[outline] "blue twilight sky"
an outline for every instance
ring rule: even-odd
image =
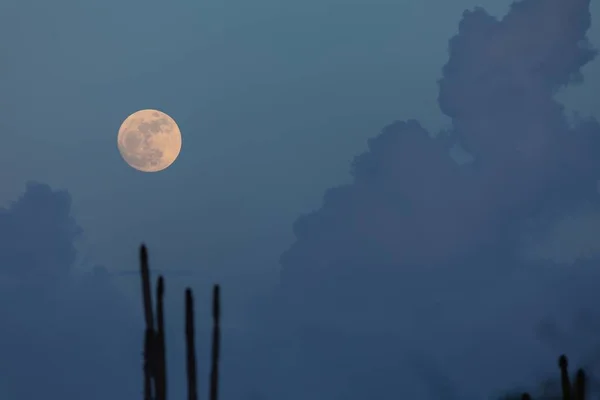
[[[522,154],[542,142],[527,135],[532,131],[567,132],[551,98],[565,103],[565,119],[575,110],[583,117],[600,117],[600,63],[574,50],[586,34],[592,46],[600,47],[600,7],[581,0],[524,0],[497,30],[489,18],[477,13],[463,25],[465,44],[456,46],[440,95],[447,115],[438,106],[438,81],[449,58],[449,39],[458,34],[463,12],[479,6],[500,19],[509,11],[510,0],[355,0],[349,1],[133,0],[80,1],[0,0],[0,203],[16,216],[1,234],[27,241],[36,221],[10,204],[26,192],[33,198],[24,210],[68,209],[68,201],[40,187],[25,191],[28,180],[70,193],[71,214],[83,233],[56,246],[75,246],[78,252],[55,261],[85,274],[99,263],[110,273],[136,268],[137,245],[147,242],[153,264],[165,270],[193,269],[192,278],[172,277],[169,293],[179,293],[187,284],[203,290],[215,280],[223,283],[230,316],[226,323],[234,330],[257,333],[259,342],[268,341],[265,327],[292,316],[289,331],[271,333],[284,342],[273,356],[288,367],[265,369],[264,375],[281,384],[268,389],[244,384],[243,396],[288,399],[346,398],[372,385],[387,388],[382,398],[404,392],[367,374],[365,386],[350,390],[346,383],[358,372],[339,369],[323,384],[308,365],[319,359],[311,329],[326,329],[335,338],[376,318],[382,345],[400,325],[388,326],[367,310],[361,315],[351,298],[366,279],[352,268],[328,275],[339,264],[373,265],[372,276],[382,276],[392,294],[404,287],[430,287],[424,311],[407,304],[425,304],[412,295],[410,300],[380,300],[416,317],[408,336],[419,343],[394,350],[411,360],[421,375],[436,381],[426,354],[447,354],[437,361],[443,371],[451,369],[449,358],[465,355],[476,372],[478,349],[442,345],[450,339],[459,342],[465,329],[488,338],[481,346],[493,347],[497,336],[487,335],[495,310],[508,318],[516,309],[528,309],[520,319],[542,320],[553,283],[567,279],[558,272],[541,276],[526,267],[509,284],[496,281],[496,269],[461,275],[445,267],[430,276],[406,267],[400,275],[386,275],[390,267],[481,262],[482,253],[464,255],[460,249],[486,245],[476,224],[506,235],[489,237],[489,243],[518,243],[519,261],[504,246],[490,247],[486,262],[570,262],[581,256],[600,260],[600,206],[564,183],[550,185],[561,200],[534,211],[523,203],[552,191],[539,182],[555,173],[540,153],[528,153],[535,166],[525,170],[502,145],[484,143],[472,138],[474,130],[509,137],[508,132],[523,133],[523,141],[507,139]],[[122,120],[136,110],[156,107],[173,116],[183,132],[183,147],[179,159],[163,173],[143,174],[125,165],[116,147],[116,134]],[[464,184],[430,171],[453,169],[421,156],[418,139],[414,152],[395,147],[394,140],[366,143],[396,120],[418,119],[420,126],[399,125],[390,130],[430,133],[451,129],[464,145],[489,156],[491,167]],[[430,259],[419,253],[422,242],[411,242],[391,225],[404,223],[382,210],[404,202],[372,203],[362,180],[391,189],[393,182],[412,179],[399,172],[381,183],[372,176],[378,168],[405,171],[415,167],[400,161],[423,162],[417,181],[448,183],[444,193],[414,184],[409,201],[435,211],[407,237],[429,234],[436,245],[449,237],[447,247],[432,245]],[[111,310],[138,306],[137,278],[94,276],[91,285],[123,297]],[[595,164],[571,166],[572,159],[587,158],[579,151],[593,145],[558,145],[569,160],[556,162],[571,181],[582,182],[596,174]],[[490,281],[485,302],[474,297],[445,299],[440,293],[466,285],[469,278]],[[477,395],[520,383],[517,374],[502,370],[471,390]],[[40,234],[15,254],[10,239],[4,247],[6,264],[26,253],[45,254],[49,242]],[[75,303],[86,293],[85,282],[63,291],[65,304]],[[27,333],[27,302],[1,312],[22,315],[15,324]],[[470,312],[486,316],[471,325],[458,310],[483,303],[488,304]],[[464,198],[450,193],[469,193],[472,186],[481,198],[463,211]],[[355,181],[348,193],[333,194],[323,203],[326,189]],[[251,339],[239,345],[239,357],[247,360],[256,344]],[[139,343],[135,323],[127,340],[115,333],[114,343]],[[490,364],[509,365],[499,350],[485,357]],[[584,84],[562,87],[581,66]],[[359,362],[366,370],[381,363],[371,352]],[[471,369],[452,377],[463,393]],[[68,306],[56,305],[56,314],[72,321],[75,317]],[[328,301],[335,319],[311,302],[306,293],[314,294],[315,304]],[[494,91],[517,85],[529,88],[518,94],[499,94]],[[505,71],[483,76],[480,85],[470,79],[486,68]],[[352,160],[367,153],[354,178],[350,175]],[[346,247],[366,249],[358,255],[335,256]],[[298,381],[272,378],[272,370],[285,371]],[[455,214],[465,229],[452,231],[449,214]],[[294,224],[301,215],[320,209],[309,222]],[[357,226],[369,236],[339,233]],[[478,108],[488,97],[510,99]],[[347,348],[367,346],[353,335]],[[537,378],[538,364],[520,374]],[[515,340],[514,350],[528,348],[531,342]],[[129,380],[124,380],[122,393],[138,388]],[[31,394],[8,388],[16,400]],[[368,156],[394,159],[380,166]],[[597,129],[592,122],[580,129],[587,135]],[[180,313],[178,300],[173,300],[173,320]],[[424,398],[429,395],[417,388],[406,391]],[[327,282],[347,282],[338,291]],[[476,88],[501,82],[488,92]],[[490,110],[509,110],[502,119]],[[585,18],[589,9],[592,23],[588,31]],[[518,172],[507,176],[509,162]],[[57,332],[54,341],[68,347]],[[508,289],[510,302],[499,300]],[[508,330],[501,338],[520,336]],[[591,266],[580,274],[597,274]],[[245,376],[243,367],[230,376]],[[541,283],[530,291],[529,280]]]
[[[38,180],[70,191],[74,209],[96,259],[111,268],[123,268],[133,261],[133,249],[142,239],[152,244],[164,237],[155,255],[165,262],[180,262],[233,273],[247,271],[272,271],[279,255],[291,241],[291,224],[299,214],[317,207],[325,188],[348,180],[349,160],[365,148],[365,141],[393,119],[417,118],[435,129],[446,122],[436,107],[436,80],[447,57],[447,39],[455,32],[462,10],[479,4],[498,14],[506,11],[509,2],[442,1],[372,2],[240,2],[140,1],[47,3],[2,0],[2,25],[4,62],[1,80],[3,137],[1,201],[13,200],[23,190],[25,180]],[[116,131],[127,114],[142,108],[161,108],[179,122],[185,140],[180,160],[164,174],[147,176],[126,168],[116,149]],[[202,246],[196,254],[181,250]],[[253,265],[243,261],[253,254]]]
[[[349,162],[384,125],[396,119],[415,118],[434,130],[447,124],[436,105],[437,79],[447,58],[447,44],[464,9],[480,6],[501,17],[510,1],[300,2],[293,3],[195,2],[125,1],[96,3],[68,1],[53,3],[2,0],[2,23],[4,61],[1,75],[3,137],[1,201],[8,202],[22,192],[26,180],[37,180],[68,190],[94,259],[112,268],[123,268],[133,261],[132,249],[143,239],[151,245],[161,240],[156,256],[162,262],[202,265],[222,273],[273,271],[279,254],[291,243],[291,224],[299,214],[317,207],[325,188],[348,180]],[[147,176],[126,168],[116,149],[116,130],[126,115],[140,108],[161,108],[174,117],[183,131],[184,144],[180,160],[164,174]],[[589,65],[585,72],[590,84],[569,94],[569,103],[585,113],[597,113],[592,93],[600,75],[597,65]],[[194,254],[184,250],[198,246],[202,249]],[[592,31],[591,42],[600,35]]]

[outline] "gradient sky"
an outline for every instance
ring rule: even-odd
[[[447,122],[436,107],[437,79],[447,56],[447,44],[464,9],[480,6],[499,16],[506,12],[510,1],[337,1],[271,2],[176,1],[170,2],[126,0],[99,5],[68,0],[57,2],[2,0],[2,27],[4,59],[0,80],[3,141],[0,151],[2,182],[0,200],[4,203],[18,196],[27,180],[38,180],[69,191],[95,261],[119,270],[134,261],[133,249],[142,239],[151,245],[160,241],[156,256],[162,263],[206,266],[217,273],[235,274],[275,269],[278,256],[291,241],[291,224],[298,215],[319,206],[324,189],[348,180],[348,163],[385,124],[396,119],[417,118],[428,128],[439,128]],[[129,113],[144,108],[161,108],[178,120],[185,140],[180,160],[164,174],[144,175],[125,167],[116,149],[116,130]],[[568,102],[586,114],[599,115],[593,89],[600,80],[600,69],[596,63],[585,68],[588,85],[568,93]],[[590,33],[591,42],[600,41],[600,30]],[[198,246],[202,249],[193,255],[184,250]]]
[[[279,279],[279,258],[293,241],[292,224],[300,215],[320,207],[326,189],[349,181],[350,160],[367,149],[367,141],[394,120],[416,118],[432,133],[450,123],[438,109],[436,82],[448,57],[448,39],[455,34],[463,11],[479,5],[500,18],[509,8],[508,0],[410,0],[393,2],[378,0],[237,1],[207,0],[109,0],[101,2],[22,0],[0,0],[0,102],[0,204],[7,205],[23,192],[27,181],[39,181],[72,194],[74,215],[85,234],[79,244],[82,269],[100,263],[112,271],[136,269],[137,246],[143,241],[150,246],[153,263],[166,270],[192,268],[204,282],[220,281],[239,294],[228,300],[240,316],[247,299]],[[180,158],[165,172],[145,175],[125,165],[115,145],[118,126],[130,113],[143,108],[159,108],[177,120],[184,138]],[[596,59],[584,68],[586,84],[560,93],[568,108],[600,119],[600,65]],[[587,35],[594,46],[600,47],[600,6],[592,4],[592,28]],[[124,284],[125,295],[138,295]]]
[[[179,1],[169,2],[128,0],[98,4],[63,0],[56,2],[2,0],[2,27],[4,60],[0,82],[3,143],[0,150],[2,180],[0,201],[7,202],[22,192],[26,180],[38,180],[69,191],[94,260],[115,269],[130,267],[136,254],[131,250],[142,240],[152,244],[161,263],[204,266],[218,274],[272,272],[280,253],[291,243],[291,224],[298,215],[319,206],[324,189],[348,180],[349,160],[365,148],[366,140],[392,120],[412,117],[423,121],[426,127],[437,128],[446,123],[436,105],[436,80],[447,57],[447,44],[464,9],[479,5],[498,15],[506,11],[509,1],[370,1],[338,2],[334,1],[276,2]],[[175,165],[163,174],[144,175],[126,167],[116,149],[116,131],[126,115],[140,108],[159,108],[171,114],[179,123],[184,135],[183,153]],[[588,69],[590,84],[569,99],[585,112],[595,112],[591,90],[600,75],[596,64]],[[184,250],[199,246],[196,255]]]

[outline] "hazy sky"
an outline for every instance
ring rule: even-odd
[[[37,180],[70,190],[77,216],[95,260],[115,269],[129,267],[135,258],[132,250],[142,240],[149,242],[161,263],[194,265],[224,273],[272,271],[280,252],[291,242],[291,224],[298,215],[319,206],[324,189],[348,180],[349,162],[382,127],[395,119],[416,118],[433,129],[446,123],[436,105],[436,81],[447,56],[447,44],[464,9],[479,5],[500,16],[507,9],[508,1],[356,1],[352,2],[320,1],[289,2],[181,1],[168,2],[128,0],[98,3],[63,0],[56,2],[2,0],[1,11],[2,47],[4,58],[0,80],[2,128],[0,201],[15,199],[27,180]],[[120,159],[115,140],[119,124],[129,113],[142,108],[161,108],[179,121],[185,139],[181,156],[174,166],[163,174],[145,175],[128,168]],[[572,98],[584,111],[593,112],[592,83]],[[590,66],[588,76],[598,76]],[[198,248],[195,254],[184,250]]]
[[[161,262],[203,266],[227,274],[274,268],[278,255],[291,241],[291,224],[298,215],[319,206],[324,189],[348,180],[349,162],[382,127],[395,119],[418,118],[426,127],[437,128],[447,123],[436,105],[437,78],[446,59],[448,38],[455,32],[462,10],[479,5],[500,17],[507,9],[509,1],[372,1],[236,2],[183,0],[170,2],[128,0],[98,4],[63,0],[56,2],[1,0],[1,15],[2,43],[3,62],[0,80],[3,138],[0,201],[13,200],[29,179],[68,189],[95,260],[113,268],[125,268],[135,259],[133,249],[139,242],[160,243],[155,250]],[[183,152],[176,164],[162,175],[144,175],[125,167],[116,149],[116,132],[123,117],[140,108],[161,108],[178,120],[184,136]],[[593,89],[600,78],[597,63],[586,68],[589,84],[568,99],[585,113],[594,113]],[[195,255],[185,251],[191,247],[199,249]],[[590,36],[593,43],[600,34],[592,32]]]
[[[280,257],[294,241],[292,226],[299,216],[322,206],[324,190],[350,181],[351,159],[367,150],[367,141],[395,120],[417,119],[429,133],[450,126],[450,120],[439,111],[437,82],[448,59],[448,40],[457,33],[463,11],[478,6],[501,18],[509,9],[510,0],[410,0],[393,2],[378,0],[237,1],[219,0],[109,0],[101,2],[22,0],[0,0],[0,133],[0,204],[7,205],[24,193],[26,181],[39,181],[70,192],[74,216],[83,231],[78,247],[86,269],[99,262],[110,271],[136,268],[137,245],[148,242],[154,264],[165,269],[193,268],[206,284],[218,280],[237,296],[228,297],[230,307],[241,314],[246,300],[279,280]],[[144,175],[124,164],[117,149],[116,136],[120,123],[131,113],[142,108],[159,108],[174,117],[183,132],[181,156],[166,172]],[[569,109],[600,118],[597,90],[600,85],[600,64],[597,59],[584,66],[585,84],[559,93]],[[592,5],[592,28],[587,34],[593,46],[600,47],[600,7]],[[553,248],[551,237],[530,252]],[[124,284],[125,296],[138,296]],[[172,285],[188,283],[174,278]]]

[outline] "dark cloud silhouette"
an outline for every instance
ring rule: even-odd
[[[582,80],[581,68],[596,56],[585,35],[590,25],[589,0],[526,0],[513,3],[508,14],[499,21],[480,8],[464,12],[458,32],[449,42],[449,58],[439,82],[439,107],[452,121],[451,129],[432,135],[414,120],[393,123],[368,142],[368,151],[356,157],[352,165],[353,183],[327,190],[321,208],[298,219],[294,226],[296,241],[282,256],[281,300],[291,319],[303,326],[327,326],[333,329],[364,332],[364,341],[344,349],[349,352],[366,345],[374,350],[407,346],[449,354],[463,351],[463,363],[473,363],[483,371],[495,365],[498,374],[481,378],[471,388],[471,394],[482,394],[503,380],[510,383],[516,374],[527,375],[540,366],[532,362],[514,368],[510,356],[524,349],[538,356],[543,353],[532,333],[536,320],[549,306],[535,297],[550,298],[557,283],[572,275],[579,282],[597,274],[593,270],[576,265],[566,270],[554,264],[521,259],[521,237],[530,219],[555,219],[585,203],[598,210],[597,181],[600,177],[600,126],[595,119],[583,119],[569,124],[562,105],[553,97],[559,89]],[[570,310],[584,303],[577,290],[570,286],[563,310]],[[502,340],[503,345],[471,353],[475,332],[481,329],[481,343],[491,346],[494,340]],[[396,342],[387,347],[371,336],[375,332],[399,332]],[[472,155],[472,162],[456,163],[449,151],[456,145]],[[348,374],[346,364],[329,364],[327,369],[319,356],[312,361],[334,374]],[[436,359],[418,369],[428,381],[440,367]],[[334,334],[330,341],[316,340],[301,345],[324,349],[336,339]],[[460,383],[469,382],[466,370],[451,373]],[[409,365],[393,367],[397,377],[412,369]],[[497,331],[484,329],[493,320]],[[518,306],[513,312],[505,310],[509,305]],[[502,309],[502,315],[492,316],[493,311]]]
[[[75,240],[81,233],[81,229],[70,215],[71,199],[66,191],[53,192],[49,186],[37,183],[28,183],[25,193],[6,209],[0,209],[0,262],[2,273],[16,279],[24,279],[28,277],[45,280],[62,278],[69,273],[76,257]]]
[[[139,395],[139,353],[138,348],[140,327],[136,315],[129,310],[107,273],[101,268],[82,273],[73,270],[76,252],[73,242],[82,232],[71,214],[71,199],[67,191],[53,191],[47,184],[29,183],[24,194],[0,213],[0,283],[0,317],[2,324],[0,331],[0,389],[2,397],[16,400],[36,398],[76,399],[133,398]]]
[[[369,142],[369,151],[355,158],[352,171],[354,183],[327,191],[321,209],[298,220],[293,228],[297,241],[282,257],[283,279],[294,286],[300,278],[294,275],[309,276],[308,269],[330,276],[349,267],[335,267],[360,260],[370,264],[417,265],[421,266],[447,264],[482,251],[506,252],[514,244],[509,242],[524,219],[539,210],[544,203],[556,207],[595,197],[600,164],[598,157],[600,125],[594,120],[586,120],[573,127],[568,126],[562,107],[553,97],[557,90],[579,75],[581,66],[590,61],[595,54],[586,41],[585,33],[589,27],[589,1],[529,1],[515,3],[506,17],[499,22],[481,9],[464,13],[458,34],[450,42],[450,59],[443,69],[444,75],[440,82],[439,107],[452,118],[453,128],[433,138],[414,120],[394,123]],[[449,147],[458,143],[475,157],[472,163],[459,165],[449,156]]]
[[[433,139],[416,121],[399,122],[391,125],[379,136],[369,141],[369,152],[356,157],[353,167],[354,184],[329,190],[319,211],[298,220],[294,229],[298,241],[282,258],[286,272],[291,271],[296,260],[295,254],[310,255],[319,261],[333,254],[353,251],[352,241],[363,244],[372,242],[387,249],[391,260],[404,263],[447,260],[452,253],[463,253],[479,242],[496,238],[500,221],[511,215],[521,217],[528,213],[550,194],[558,191],[574,198],[594,193],[600,164],[597,155],[600,128],[596,121],[589,120],[573,128],[568,127],[562,106],[552,98],[559,87],[567,83],[594,54],[585,40],[585,33],[589,25],[588,1],[567,2],[559,0],[518,2],[501,22],[479,9],[464,14],[459,33],[450,41],[450,59],[444,68],[444,76],[440,81],[440,108],[453,120],[453,130],[447,135]],[[475,163],[460,166],[453,161],[448,152],[449,141],[457,141],[475,157]],[[332,242],[343,244],[340,251],[332,251]],[[322,253],[318,247],[326,238],[326,251]]]

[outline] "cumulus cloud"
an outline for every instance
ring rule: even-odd
[[[0,211],[0,310],[2,325],[0,332],[0,367],[0,390],[2,397],[16,400],[48,397],[67,400],[76,399],[134,398],[139,395],[139,334],[141,327],[135,314],[131,313],[109,276],[100,269],[78,276],[71,271],[76,257],[74,241],[83,232],[71,214],[71,199],[68,192],[52,190],[48,185],[33,182],[28,184],[24,193],[7,208]]]
[[[27,186],[24,194],[7,208],[0,209],[0,271],[2,275],[18,279],[57,279],[65,276],[73,265],[76,257],[75,240],[81,233],[81,229],[70,214],[71,199],[67,191],[54,191],[47,185],[31,182]]]
[[[283,302],[296,321],[347,330],[377,332],[401,331],[403,336],[393,346],[419,346],[424,352],[436,348],[439,354],[465,354],[463,363],[501,368],[497,376],[481,378],[479,390],[515,378],[510,357],[527,348],[530,355],[542,355],[531,332],[536,319],[550,306],[534,297],[549,298],[566,274],[594,275],[594,269],[579,273],[576,267],[567,272],[552,262],[544,270],[539,263],[522,257],[522,236],[530,219],[554,219],[584,204],[599,209],[597,182],[600,176],[600,126],[595,119],[583,119],[571,124],[554,96],[563,86],[581,82],[581,68],[597,55],[585,36],[590,25],[589,0],[523,0],[514,3],[505,17],[499,20],[480,8],[464,12],[457,34],[449,41],[449,58],[439,82],[438,101],[441,111],[452,119],[451,129],[433,135],[414,120],[394,122],[368,142],[368,151],[356,157],[352,165],[353,183],[328,190],[321,208],[298,219],[294,225],[296,241],[282,256],[281,289]],[[457,164],[449,151],[457,145],[470,153],[472,162]],[[482,340],[477,352],[464,352],[472,340]],[[524,376],[530,368],[525,364],[515,369]],[[511,338],[490,351],[493,341]],[[454,372],[456,379],[468,381],[469,377]],[[492,318],[491,309],[500,313]]]

